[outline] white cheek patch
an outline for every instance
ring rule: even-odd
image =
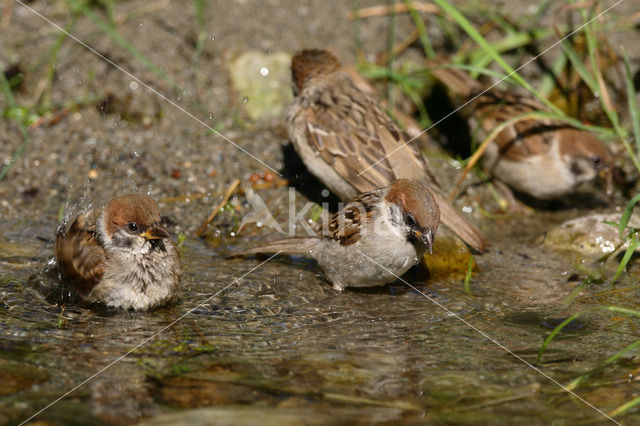
[[[102,242],[105,248],[112,246],[112,241],[111,237],[107,234],[106,227],[105,218],[106,214],[105,214],[104,209],[97,220],[97,228],[98,235],[100,235],[102,239]]]
[[[574,190],[576,185],[581,182],[591,179],[595,176],[579,175],[574,174],[571,169],[571,160],[569,156],[563,159],[556,144],[554,145],[547,156],[541,155],[532,156],[525,161],[519,162],[503,158],[498,160],[492,172],[497,177],[518,191],[529,194],[540,199],[552,199],[560,197]]]

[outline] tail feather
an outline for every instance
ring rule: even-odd
[[[481,252],[485,250],[490,244],[487,238],[472,224],[466,219],[452,206],[441,196],[435,192],[433,192],[434,197],[440,209],[441,215],[441,221],[448,227],[466,243],[476,251]]]
[[[295,237],[269,242],[262,246],[253,248],[239,253],[239,255],[244,255],[265,254],[281,252],[285,254],[304,254],[309,255],[309,250],[312,250],[316,245],[318,241],[318,238],[308,237]]]

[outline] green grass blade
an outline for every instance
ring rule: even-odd
[[[395,59],[396,29],[396,24],[398,20],[398,16],[396,12],[396,0],[391,0],[391,14],[389,17],[389,44],[388,48],[389,60],[387,63],[387,67],[389,70],[389,74],[393,74],[393,67]],[[395,106],[395,99],[393,89],[394,84],[387,84],[387,100],[389,103],[389,107],[392,111]],[[396,83],[392,81],[391,83]]]
[[[583,382],[590,377],[593,373],[607,365],[611,364],[628,352],[640,346],[640,339],[627,346],[610,357],[588,372],[583,374],[579,376],[571,382],[566,386],[570,390],[574,390]]]
[[[640,396],[638,396],[627,402],[618,407],[609,413],[609,416],[614,417],[624,414],[629,410],[634,407],[640,404]]]
[[[625,67],[626,81],[626,88],[629,112],[631,117],[632,126],[636,145],[636,151],[640,154],[640,109],[638,105],[632,73],[631,72],[629,61],[626,53],[623,48],[622,54]]]
[[[470,256],[468,262],[467,267],[467,271],[464,280],[464,289],[467,294],[471,295],[470,287],[470,283],[472,276],[472,272],[474,261],[473,256]]]
[[[557,81],[555,77],[561,75],[562,70],[566,67],[568,61],[567,56],[562,50],[551,66],[551,73],[547,73],[542,77],[541,82],[538,88],[539,93],[547,99],[553,90],[557,85]]]
[[[592,28],[593,24],[593,18],[595,7],[595,3],[591,8],[591,15],[587,15],[587,8],[582,8],[581,12],[584,24],[584,31],[587,43],[587,47],[592,69],[592,75],[597,76],[597,80],[604,86],[604,81],[598,66],[598,62],[597,58],[599,50],[597,38],[595,36]],[[598,92],[594,92],[600,94],[599,99],[603,109],[616,130],[619,128],[619,117],[616,110],[610,108],[605,101],[603,92],[607,88],[598,86]],[[623,132],[620,132],[621,137],[627,136]]]
[[[601,90],[599,82],[603,85],[605,85],[598,67],[596,58],[598,49],[597,41],[593,34],[591,26],[592,19],[587,15],[586,10],[582,10],[582,14],[589,58],[594,72],[590,73],[571,45],[567,41],[563,42],[563,47],[569,58],[576,70],[594,94],[599,96],[600,103],[602,108],[612,125],[616,134],[620,140],[637,170],[640,171],[640,161],[627,140],[628,135],[626,129],[621,127],[618,114],[615,109],[609,108],[602,92],[605,88]]]
[[[404,0],[405,5],[406,4],[415,26],[418,32],[418,36],[424,51],[426,58],[434,58],[436,55],[430,40],[428,36],[426,28],[424,23],[419,13],[418,13],[413,5],[413,0]]]
[[[636,233],[633,233],[632,237],[629,240],[629,245],[622,259],[612,280],[612,283],[615,284],[615,283],[622,272],[626,267],[628,263],[635,251],[638,245],[638,241]]]
[[[527,46],[535,41],[539,41],[543,39],[547,38],[553,34],[550,30],[544,30],[540,29],[530,33],[522,33],[524,32],[509,34],[505,38],[495,41],[491,46],[499,54]],[[470,59],[470,63],[480,68],[484,68],[490,63],[493,58],[487,55],[483,49],[479,49],[474,51],[469,55]]]
[[[591,309],[586,311],[580,312],[571,316],[566,319],[552,330],[551,334],[546,338],[539,350],[538,355],[536,359],[535,364],[539,365],[543,354],[547,347],[559,332],[568,324],[583,314],[590,311],[595,309]]]
[[[590,285],[597,282],[593,275],[590,275],[578,285],[572,291],[563,301],[563,305],[567,306],[586,288]]]
[[[570,322],[584,314],[596,311],[606,311],[620,313],[638,317],[640,317],[640,311],[617,306],[599,306],[579,312],[569,317],[557,326],[554,329],[548,337],[544,341],[538,353],[535,364],[540,364],[542,356],[547,347],[559,332]],[[611,359],[612,363],[618,357]]]
[[[640,347],[640,340],[637,340],[616,353],[603,362],[600,366],[602,367],[610,364],[614,362],[628,352],[635,348]]]
[[[475,28],[467,18],[455,7],[445,0],[432,0],[436,5],[453,19],[496,63],[502,67],[505,72],[511,76],[516,82],[535,96],[549,108],[560,115],[564,115],[562,111],[546,99],[540,96],[535,89],[512,68],[493,47]]]
[[[198,68],[200,56],[204,48],[205,43],[207,38],[205,18],[206,0],[193,0],[193,4],[199,30],[197,39],[196,46],[193,57],[193,67]]]
[[[506,63],[500,55],[476,29],[466,17],[456,8],[445,0],[434,0],[434,2],[437,6],[451,17],[480,47],[508,73],[513,73],[514,77],[519,84],[526,87],[530,87],[528,83],[518,75],[512,67]]]
[[[22,142],[11,158],[8,164],[5,165],[0,172],[0,182],[4,179],[11,167],[22,155],[29,143],[28,131],[22,119],[18,117],[15,121],[19,129],[22,136]],[[9,83],[5,77],[4,72],[0,71],[0,85],[8,106],[8,109],[12,110],[16,110],[18,107],[10,87]]]
[[[635,310],[627,308],[616,306],[606,306],[604,307],[600,307],[596,309],[601,310],[610,311],[612,312],[621,313],[633,316],[640,317],[640,311]]]
[[[627,205],[621,217],[620,222],[618,225],[619,235],[621,239],[624,238],[624,232],[629,222],[633,212],[635,206],[640,200],[640,194],[638,194],[632,198]]]
[[[582,60],[571,44],[567,39],[562,42],[562,47],[564,52],[567,56],[572,65],[581,78],[587,85],[592,92],[593,93],[598,93],[598,86],[596,81],[591,74],[587,69]]]

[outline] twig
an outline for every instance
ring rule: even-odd
[[[409,7],[405,4],[397,4],[393,6],[383,6],[383,5],[368,7],[349,12],[346,17],[350,20],[388,15],[392,13],[409,13]],[[440,13],[440,8],[431,3],[419,2],[413,2],[413,8],[418,11],[435,14]]]
[[[220,203],[211,213],[206,220],[200,227],[195,234],[199,237],[203,236],[209,224],[214,220],[218,213],[226,204],[230,198],[239,186],[241,181],[239,179],[235,179],[231,184],[227,190]]]
[[[419,37],[419,33],[417,29],[410,34],[393,47],[393,51],[391,56],[389,53],[390,52],[384,52],[381,56],[378,63],[382,66],[386,65],[389,61],[390,57],[393,56],[398,56],[402,53],[414,43]]]
[[[289,183],[288,179],[277,179],[277,180],[269,182],[258,182],[254,183],[251,185],[252,189],[256,190],[261,189],[267,189],[277,187],[285,186]],[[241,193],[244,193],[244,189],[242,189],[237,192]]]
[[[540,386],[537,382],[532,386],[532,389],[516,395],[500,398],[493,400],[473,404],[459,408],[460,411],[468,411],[481,409],[494,406],[511,402],[523,399],[529,398],[536,395],[540,391]]]
[[[424,407],[412,403],[408,401],[398,400],[377,400],[365,397],[344,394],[340,394],[331,392],[326,392],[321,395],[326,399],[332,401],[338,401],[343,403],[360,404],[372,405],[374,406],[395,408],[405,410],[423,411]]]
[[[67,115],[72,111],[73,107],[71,106],[67,106],[57,111],[51,115],[44,115],[40,117],[35,121],[29,125],[28,129],[31,130],[35,129],[46,123],[48,126],[52,126],[58,123]]]

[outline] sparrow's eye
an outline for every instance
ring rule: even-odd
[[[416,224],[417,223],[413,215],[411,214],[407,214],[405,218],[405,223],[410,227],[414,227]]]
[[[134,222],[130,222],[127,224],[127,228],[130,233],[135,234],[139,233],[139,226]]]

